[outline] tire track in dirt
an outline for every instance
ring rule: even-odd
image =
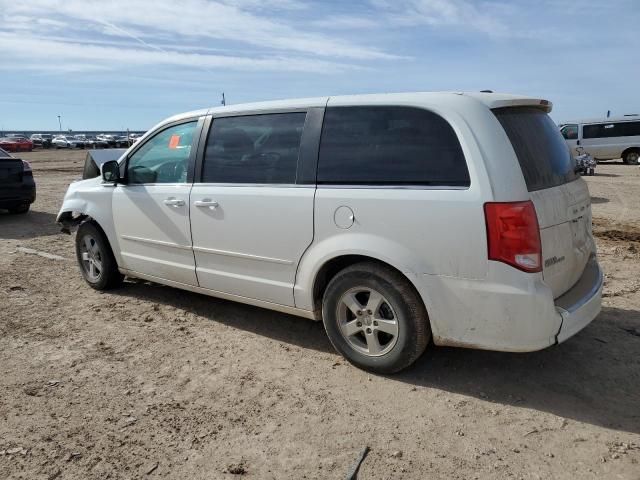
[[[606,239],[619,242],[640,242],[640,227],[633,224],[622,224],[601,218],[593,218],[593,232],[595,236]]]

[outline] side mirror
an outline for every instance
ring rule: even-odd
[[[117,183],[120,179],[120,166],[117,161],[113,160],[112,161],[108,161],[103,164],[101,168],[102,172],[102,177],[105,182],[112,183]]]

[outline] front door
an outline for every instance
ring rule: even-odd
[[[201,287],[228,294],[262,300],[289,306],[294,306],[293,290],[298,262],[313,238],[313,206],[315,186],[297,183],[300,145],[306,114],[302,112],[282,113],[216,118],[213,122],[204,153],[201,182],[194,184],[191,195],[191,225],[197,276]]]
[[[578,124],[566,124],[561,129],[561,133],[565,140],[571,151],[571,156],[578,156],[577,148],[580,144],[579,137]]]
[[[191,285],[197,285],[189,219],[189,197],[192,183],[188,180],[188,173],[192,159],[192,150],[197,124],[195,120],[166,128],[148,140],[127,159],[125,183],[115,186],[112,205],[115,228],[121,252],[123,268],[146,275]]]

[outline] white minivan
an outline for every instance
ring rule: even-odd
[[[637,115],[599,120],[571,122],[560,124],[561,133],[574,154],[578,156],[580,148],[591,155],[597,160],[609,160],[622,158],[625,163],[633,165],[640,163],[640,119]]]
[[[218,107],[174,116],[155,126],[117,161],[102,164],[102,177],[71,183],[57,219],[67,229],[78,226],[76,241],[77,257],[84,279],[97,290],[120,286],[124,275],[322,321],[333,346],[353,364],[375,372],[392,373],[411,365],[423,352],[429,343],[513,352],[535,351],[564,341],[590,323],[600,311],[603,280],[592,236],[590,198],[586,183],[575,174],[573,160],[560,133],[548,114],[552,105],[545,100],[493,93],[411,93],[303,99]]]

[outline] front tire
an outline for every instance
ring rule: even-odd
[[[371,262],[363,262],[348,267],[338,273],[329,283],[323,296],[322,311],[323,322],[329,339],[338,352],[357,367],[377,373],[387,374],[397,372],[409,366],[422,355],[430,339],[431,334],[427,312],[417,291],[402,274],[388,267]]]
[[[76,254],[80,269],[86,282],[93,288],[97,290],[107,290],[115,288],[122,284],[124,277],[119,271],[115,258],[105,235],[97,226],[90,222],[86,222],[80,225],[76,237]]]

